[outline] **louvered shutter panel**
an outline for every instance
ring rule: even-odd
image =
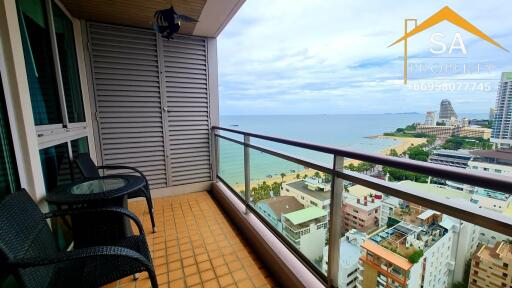
[[[164,142],[164,123],[162,119],[162,105],[161,101],[157,44],[154,31],[91,23],[88,27],[96,106],[103,164],[108,165],[116,164],[133,166],[141,170],[147,177],[152,187],[166,187],[167,181],[166,160]]]
[[[170,184],[174,186],[211,180],[209,140],[209,115],[207,67],[207,44],[205,39],[193,37],[175,36],[175,39],[168,40],[162,39],[163,55],[165,70],[165,93],[167,100],[168,111],[167,117],[168,124],[170,167]]]

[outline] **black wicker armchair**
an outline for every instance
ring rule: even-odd
[[[146,199],[152,225],[153,232],[156,232],[156,229],[153,211],[153,205],[148,180],[141,171],[133,167],[120,165],[96,166],[90,157],[90,155],[86,153],[80,153],[75,161],[80,170],[82,174],[85,178],[96,178],[101,177],[99,170],[101,169],[110,170],[129,170],[136,173],[143,178],[145,183],[144,187],[140,189],[128,194],[128,199],[143,197]]]
[[[147,272],[153,288],[158,286],[156,277],[142,226],[137,217],[126,209],[116,207],[85,210],[65,211],[59,211],[43,214],[27,192],[23,190],[6,197],[0,205],[0,270],[11,273],[22,287],[98,287],[141,272]],[[115,241],[111,240],[103,246],[88,247],[71,251],[59,252],[54,238],[46,220],[50,218],[74,214],[94,213],[121,214],[131,219],[138,228],[140,234]]]

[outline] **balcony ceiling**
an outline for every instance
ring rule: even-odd
[[[171,1],[167,0],[89,0],[85,1],[73,0],[61,0],[61,2],[74,17],[91,21],[135,27],[144,28],[153,28],[153,16],[156,10],[169,8]],[[196,19],[200,19],[207,0],[173,0],[173,5],[177,13],[186,15]],[[179,33],[184,34],[193,35],[196,23],[183,23]],[[220,1],[209,0],[216,2],[224,2]]]

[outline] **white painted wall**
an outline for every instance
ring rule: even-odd
[[[34,121],[27,77],[15,0],[2,0],[0,4],[0,68],[10,124],[13,136],[13,140],[21,186],[26,189],[33,198],[39,203],[46,194],[39,153],[38,139]],[[94,145],[94,137],[92,129],[92,117],[90,109],[90,96],[86,81],[87,77],[85,65],[82,39],[79,20],[72,18],[74,28],[76,49],[86,119],[90,153],[94,156],[96,152]]]

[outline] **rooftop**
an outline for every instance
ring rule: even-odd
[[[388,229],[370,237],[370,240],[390,251],[406,258],[419,249],[427,250],[431,247],[447,233],[447,229],[435,222],[421,227],[405,222],[400,222],[400,223]]]
[[[372,195],[382,195],[382,193],[378,191],[371,189],[362,185],[354,185],[348,188],[348,192],[352,195],[353,195],[357,197],[362,197]]]
[[[379,207],[381,206],[381,201],[376,199],[373,199],[373,203],[371,197],[364,196],[362,197],[357,197],[350,195],[344,194],[344,204],[348,204],[357,208],[365,211],[369,211]],[[367,197],[366,204],[365,206],[364,202],[365,203],[364,197]],[[358,202],[359,199],[359,204]]]
[[[321,201],[325,201],[330,200],[331,196],[331,192],[317,191],[311,190],[307,188],[305,183],[304,180],[297,180],[299,181],[290,182],[283,184],[297,190],[309,196]]]
[[[503,260],[507,259],[509,262],[512,261],[512,244],[501,241],[498,241],[492,246],[483,245],[478,251],[475,255],[476,258],[482,260],[489,260],[498,259]]]
[[[470,152],[471,154],[480,157],[487,158],[500,159],[505,160],[512,161],[512,150],[474,150]]]
[[[322,217],[327,215],[327,212],[320,208],[316,207],[312,206],[314,207],[310,207],[293,212],[283,215],[285,217],[289,220],[292,224],[297,225]]]
[[[442,149],[434,151],[433,150],[433,155],[443,155],[456,156],[460,156],[464,157],[471,158],[472,156],[469,151],[470,150],[449,150]]]
[[[468,193],[447,187],[447,186],[432,184],[414,182],[409,180],[399,182],[399,184],[418,191],[422,192],[426,192],[430,194],[434,194],[435,196],[442,197],[446,199],[462,199],[469,200],[470,196]]]
[[[363,248],[382,258],[386,259],[388,262],[392,263],[400,268],[405,270],[409,270],[413,265],[405,258],[379,245],[373,241],[367,240],[360,246]]]
[[[496,191],[485,189],[476,189],[475,192],[474,196],[479,196],[483,197],[497,200],[502,201],[506,201],[512,196],[503,192]]]
[[[287,214],[299,210],[304,209],[304,205],[299,202],[295,197],[291,196],[277,196],[279,197],[274,197],[267,199],[262,200],[257,203],[260,204],[266,204],[274,213],[277,217],[281,217],[282,214]]]
[[[340,246],[340,255],[344,255],[340,258],[340,265],[348,267],[353,266],[357,264],[359,260],[360,253],[360,249],[359,246],[349,241],[344,237],[341,239]]]

